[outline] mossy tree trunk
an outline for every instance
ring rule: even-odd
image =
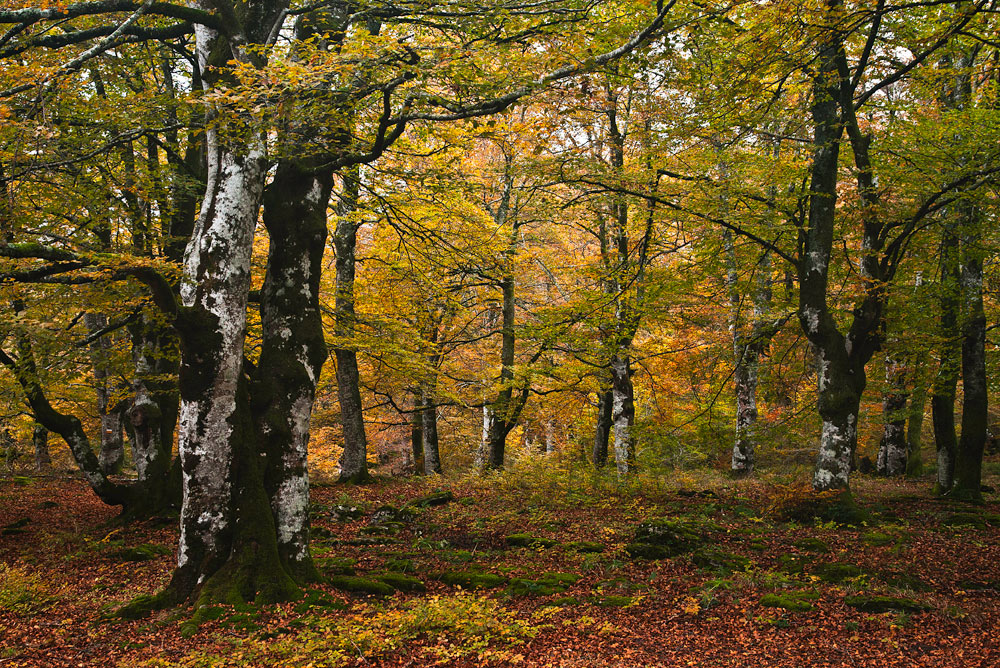
[[[954,410],[961,359],[958,319],[960,299],[960,289],[958,249],[958,238],[953,225],[946,224],[943,233],[939,258],[941,277],[939,291],[940,317],[939,334],[938,370],[931,391],[932,423],[935,440],[937,464],[935,492],[939,494],[947,493],[953,486],[955,461],[958,446]]]
[[[318,578],[309,550],[309,493],[307,447],[317,380],[327,355],[320,312],[319,297],[322,257],[327,234],[327,212],[334,175],[306,161],[302,164],[289,158],[279,163],[273,180],[265,192],[263,220],[270,238],[267,268],[261,295],[262,344],[259,362],[253,373],[251,404],[255,421],[256,437],[266,457],[265,482],[276,524],[279,555],[288,567],[301,580]]]
[[[908,448],[906,426],[908,394],[906,390],[906,365],[894,355],[886,355],[885,359],[886,389],[883,395],[883,407],[884,425],[877,458],[877,473],[886,476],[899,476],[906,473]]]
[[[52,465],[48,442],[48,430],[40,424],[36,424],[33,429],[32,433],[32,437],[35,465],[35,471],[40,472],[47,471]]]

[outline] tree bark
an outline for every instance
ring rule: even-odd
[[[97,400],[97,409],[100,426],[100,446],[98,458],[101,468],[105,475],[113,475],[121,472],[124,460],[124,449],[122,413],[114,400],[115,390],[113,383],[114,374],[111,370],[111,354],[112,348],[110,339],[106,335],[98,338],[90,344],[94,383]],[[84,322],[88,330],[92,334],[105,328],[108,324],[107,315],[100,313],[89,312],[84,315]]]
[[[425,475],[425,469],[423,435],[423,415],[422,390],[418,390],[414,392],[414,404],[413,411],[411,415],[411,451],[414,473],[416,475]]]
[[[593,464],[599,469],[607,465],[609,438],[612,426],[613,406],[613,393],[610,388],[599,392],[594,442],[592,452]]]
[[[893,355],[885,355],[886,390],[883,396],[883,405],[884,427],[877,458],[877,473],[886,476],[900,476],[906,472],[908,447],[906,429],[906,410],[908,395],[905,388],[906,366]]]
[[[33,429],[32,438],[35,462],[35,470],[38,472],[43,472],[51,468],[51,457],[48,445],[48,430],[40,424],[36,424]]]
[[[351,215],[357,210],[359,191],[360,170],[354,167],[343,174],[343,189],[339,211],[341,217],[337,223],[333,238],[336,255],[335,263],[336,273],[335,306],[336,333],[339,341],[335,349],[337,389],[340,406],[344,441],[339,478],[341,482],[363,483],[370,480],[367,464],[367,443],[360,390],[359,372],[356,352],[348,343],[355,334],[355,312],[354,289],[357,234],[358,224]]]
[[[316,384],[327,356],[319,300],[322,260],[327,234],[327,212],[333,181],[332,171],[319,169],[311,161],[281,160],[264,197],[263,221],[270,238],[267,267],[261,294],[262,345],[259,363],[253,373],[251,401],[257,438],[266,456],[264,480],[276,526],[279,556],[298,580],[310,580],[319,578],[309,551],[309,487],[307,458],[310,420],[315,397]]]
[[[941,270],[940,295],[940,332],[939,365],[931,393],[932,422],[937,456],[937,466],[935,492],[941,494],[949,492],[953,486],[955,461],[958,445],[955,422],[954,407],[960,370],[961,347],[958,320],[960,297],[959,241],[953,225],[946,225],[943,234],[939,259]]]

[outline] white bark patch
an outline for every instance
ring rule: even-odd
[[[856,416],[848,415],[846,425],[841,426],[829,421],[823,421],[821,441],[819,455],[813,482],[814,487],[819,490],[825,490],[847,488],[849,481],[851,446],[856,437]]]
[[[275,513],[278,544],[289,548],[289,554],[293,559],[302,560],[308,556],[308,545],[306,541],[305,528],[308,522],[309,490],[307,459],[310,420],[313,402],[310,392],[304,391],[293,403],[288,420],[288,425],[292,435],[292,448],[283,453],[283,479],[272,500],[272,507]]]
[[[812,307],[805,307],[803,310],[803,319],[806,325],[807,333],[812,334],[816,334],[819,332],[820,320],[820,312],[818,308]]]

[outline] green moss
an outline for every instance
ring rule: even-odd
[[[984,517],[978,514],[963,512],[956,512],[942,519],[941,524],[946,526],[967,527],[979,530],[985,530],[987,527],[987,523]]]
[[[601,553],[605,551],[605,546],[599,543],[587,541],[575,541],[564,544],[567,550],[583,553]]]
[[[893,544],[896,539],[892,536],[881,532],[871,531],[861,535],[862,542],[874,546],[885,546]]]
[[[831,551],[829,546],[825,542],[818,538],[814,537],[804,537],[793,542],[793,546],[797,548],[808,552],[827,553]]]
[[[391,587],[396,590],[406,592],[421,592],[426,591],[426,586],[421,580],[406,574],[398,572],[385,571],[383,572],[374,572],[370,574],[371,577]]]
[[[548,605],[560,607],[563,607],[575,605],[579,605],[580,603],[579,598],[572,596],[565,596],[556,598],[548,602]]]
[[[746,557],[714,548],[700,548],[691,554],[691,558],[695,565],[701,568],[726,573],[746,570],[752,563],[750,559]]]
[[[345,557],[318,557],[314,559],[317,568],[322,572],[329,575],[354,575],[357,564],[357,559]]]
[[[507,589],[507,593],[514,596],[544,596],[562,593],[571,585],[579,581],[581,576],[575,574],[551,572],[545,573],[539,578],[534,580],[521,578],[512,579]]]
[[[491,573],[472,571],[449,571],[439,574],[436,579],[445,584],[461,587],[465,589],[484,589],[498,587],[506,583],[508,579]]]
[[[803,612],[812,610],[815,607],[808,601],[819,599],[819,593],[808,591],[801,591],[799,592],[790,592],[765,594],[760,600],[760,604],[765,607],[770,607],[779,608],[794,612]]]
[[[114,550],[107,553],[110,558],[126,562],[137,562],[150,561],[162,556],[170,555],[173,552],[165,546],[152,544],[141,544],[141,545]]]
[[[910,612],[919,612],[931,610],[930,606],[912,599],[899,597],[864,595],[848,596],[844,602],[849,606],[864,612],[878,613],[891,611]]]
[[[852,564],[832,562],[818,564],[811,568],[810,572],[818,577],[821,581],[831,583],[839,583],[851,578],[859,577],[863,571],[858,567]]]
[[[348,606],[325,591],[319,590],[309,590],[305,595],[302,601],[294,606],[294,611],[298,614],[305,614],[314,609],[322,609],[343,611],[349,609]]]
[[[514,547],[543,548],[549,548],[558,544],[556,540],[534,536],[524,533],[508,535],[505,540],[507,546]]]
[[[386,560],[384,565],[387,570],[403,573],[412,573],[416,571],[416,565],[413,560],[404,558],[391,558]]]
[[[333,587],[339,590],[351,593],[358,593],[374,595],[389,595],[393,593],[394,589],[390,586],[378,580],[356,576],[341,575],[329,577],[329,584]]]
[[[631,543],[626,545],[624,549],[627,555],[634,559],[642,559],[655,560],[666,559],[676,555],[672,550],[662,546],[643,543]]]
[[[662,519],[644,522],[637,527],[633,535],[632,542],[626,549],[630,556],[656,559],[675,556],[693,551],[706,541],[705,532],[714,530],[716,527],[710,523],[685,522],[668,519]],[[659,550],[644,550],[633,545],[647,545],[662,548]]]
[[[783,554],[778,557],[778,569],[782,572],[790,574],[801,574],[805,572],[807,567],[812,563],[813,559],[812,557],[801,555]]]

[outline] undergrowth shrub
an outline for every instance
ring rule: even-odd
[[[17,566],[0,563],[0,610],[21,615],[28,615],[36,613],[48,605],[53,598],[42,577],[38,574]]]
[[[817,520],[847,524],[857,523],[859,516],[859,509],[841,490],[816,491],[807,482],[788,485],[776,484],[769,487],[766,492],[765,514],[778,521],[794,521],[808,524]]]

